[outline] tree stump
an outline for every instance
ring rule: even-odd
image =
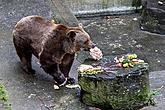
[[[86,104],[90,106],[95,106],[101,108],[110,110],[111,109],[126,109],[124,110],[136,109],[143,106],[147,104],[149,100],[149,94],[150,90],[149,83],[149,74],[148,67],[149,67],[147,63],[141,63],[143,64],[138,64],[136,65],[132,68],[128,68],[124,69],[124,68],[119,69],[115,69],[111,71],[102,73],[94,74],[89,74],[79,73],[78,80],[79,84],[81,87],[81,101]],[[89,60],[87,64],[93,64]],[[99,63],[97,64],[101,65],[103,62]]]

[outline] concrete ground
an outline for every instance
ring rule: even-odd
[[[23,0],[0,0],[0,55],[0,83],[4,84],[8,90],[9,96],[9,100],[12,105],[13,110],[90,110],[88,109],[96,110],[83,104],[79,100],[79,89],[68,89],[64,87],[59,90],[54,90],[52,77],[43,72],[38,63],[38,59],[34,58],[33,63],[33,67],[36,71],[36,75],[28,75],[21,70],[20,64],[19,60],[17,56],[13,45],[11,32],[16,22],[21,18],[28,15],[41,15],[48,18],[52,18],[52,12],[47,3],[43,0],[32,0],[34,1],[27,0],[26,2]],[[165,36],[162,36],[141,31],[139,28],[139,20],[140,18],[138,14],[131,15],[113,16],[96,18],[88,19],[79,19],[84,24],[86,31],[88,31],[91,36],[93,40],[102,50],[104,55],[111,55],[113,56],[121,54],[132,53],[136,53],[139,57],[143,59],[150,64],[150,84],[152,90],[161,88],[160,93],[154,98],[157,106],[150,106],[142,108],[144,110],[164,110],[165,102],[165,78],[164,80],[165,74]],[[73,77],[77,78],[77,72],[76,70],[78,66],[85,58],[89,57],[89,53],[81,52],[77,57],[70,73]],[[0,107],[0,110],[3,109],[3,107]]]

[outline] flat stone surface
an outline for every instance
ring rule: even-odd
[[[91,0],[63,0],[67,5],[68,3],[68,5],[74,14],[78,17],[87,17],[85,18],[91,17],[98,16],[102,15],[100,16],[109,15],[117,15],[125,13],[134,13],[136,8],[131,6],[133,5],[132,4],[133,0],[93,0],[95,1]]]
[[[23,17],[29,15],[41,15],[51,19],[53,13],[49,6],[45,0],[0,0],[0,63],[0,83],[4,84],[8,90],[10,101],[14,110],[48,110],[48,108],[51,110],[95,110],[97,109],[86,106],[79,101],[79,89],[68,89],[64,87],[60,90],[53,90],[53,81],[51,77],[44,73],[37,62],[37,61],[34,57],[33,66],[37,73],[34,76],[26,74],[21,70],[19,60],[14,49],[11,32],[16,22]],[[84,23],[86,29],[92,37],[96,44],[102,49],[104,54],[113,56],[128,53],[136,53],[145,59],[150,65],[150,70],[156,72],[151,72],[150,77],[151,85],[152,89],[157,89],[165,85],[164,79],[165,77],[165,57],[164,59],[165,51],[165,36],[163,36],[147,33],[140,30],[138,22],[133,20],[135,18],[139,19],[139,15],[131,15],[127,16],[121,16],[92,19],[93,20],[79,20]],[[156,96],[157,106],[153,107],[146,107],[145,110],[164,110],[165,103],[165,89],[163,88],[160,95]],[[81,59],[77,58],[70,73],[72,76],[77,78],[77,72],[76,68],[80,65]],[[86,58],[84,54],[84,58]]]
[[[34,1],[28,0],[0,0],[0,20],[1,28],[4,28],[6,30],[10,29],[11,30],[18,20],[19,20],[23,17],[30,15],[40,15],[50,19],[52,15],[53,12],[48,4],[48,1],[42,0],[32,0]]]
[[[165,75],[165,71],[153,71],[155,72],[150,72],[150,86],[152,90],[156,90],[160,88],[161,88],[160,91],[159,95],[158,95],[154,97],[156,105],[154,106],[148,106],[141,109],[139,110],[164,110],[165,100],[165,81],[164,79]]]

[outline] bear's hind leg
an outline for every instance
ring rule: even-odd
[[[35,72],[36,71],[32,69],[31,60],[32,56],[32,52],[27,48],[21,45],[17,45],[15,38],[14,40],[14,44],[17,54],[19,57],[21,61],[23,70],[29,74],[34,74]]]
[[[29,53],[27,54],[22,56],[21,58],[21,62],[23,67],[22,67],[24,71],[28,73],[29,74],[35,74],[35,70],[33,69],[32,68],[31,62],[32,54],[33,53]]]

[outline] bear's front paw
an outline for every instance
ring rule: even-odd
[[[75,84],[75,79],[74,78],[68,77],[67,82],[67,84]]]
[[[53,76],[55,81],[58,86],[62,86],[66,84],[67,80],[67,79],[63,74],[59,73],[54,73]]]
[[[64,82],[58,85],[60,86],[64,86],[67,82],[67,78],[65,78]]]

